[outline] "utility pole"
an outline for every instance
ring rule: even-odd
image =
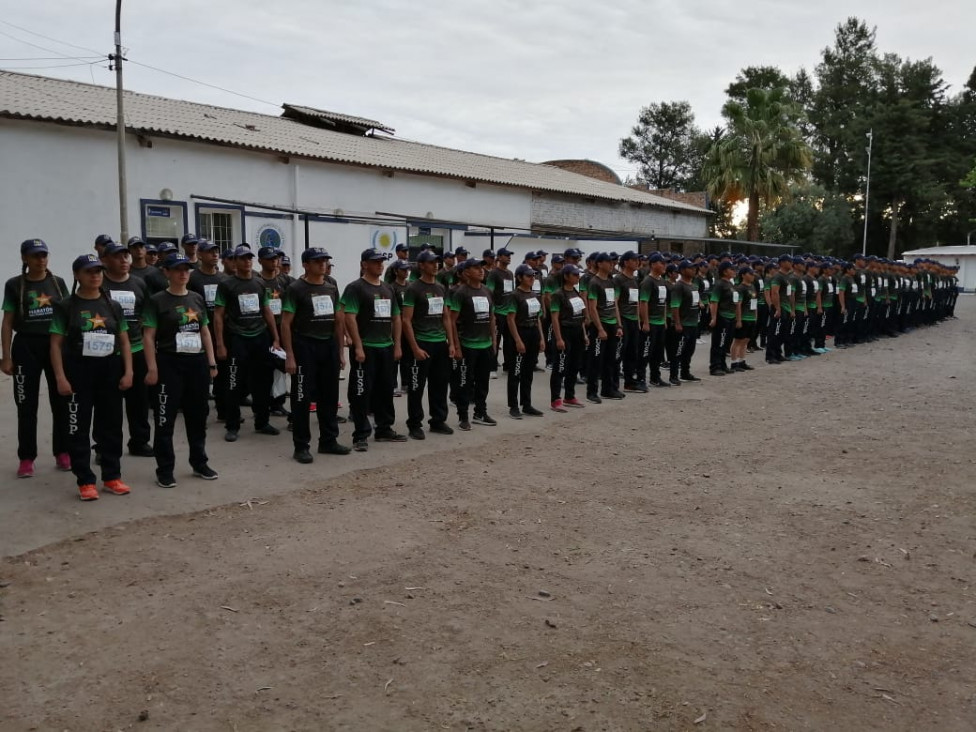
[[[865,194],[864,229],[862,249],[862,254],[866,256],[867,241],[868,221],[871,163],[873,140],[873,127],[866,135],[869,141],[867,149],[868,159],[866,186]]]
[[[117,96],[117,140],[118,174],[120,220],[120,242],[125,243],[129,238],[128,229],[127,194],[125,144],[125,123],[124,114],[121,30],[121,12],[122,0],[116,0],[115,29],[114,39],[115,45],[115,54],[111,58],[116,72]]]

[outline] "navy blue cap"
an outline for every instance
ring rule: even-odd
[[[498,249],[496,253],[496,257],[501,256],[511,256],[515,253],[506,247],[501,247],[503,248]]]
[[[280,263],[284,266],[290,266],[291,264],[291,260],[289,256],[285,254],[282,254],[280,259]]]
[[[77,272],[82,270],[95,269],[105,269],[105,267],[97,255],[93,254],[85,254],[77,257],[72,264],[72,271]]]
[[[368,248],[370,249],[363,250],[361,254],[361,262],[372,261],[384,261],[388,258],[387,254],[380,250],[375,248]]]
[[[401,242],[402,243],[398,243],[395,247],[395,251],[399,252],[400,251],[409,251],[409,245]]]
[[[582,274],[582,270],[574,264],[567,264],[560,270],[563,275],[574,275],[578,276]]]
[[[777,262],[783,262],[787,261],[792,262],[792,256],[788,254],[781,254],[778,258]]]
[[[123,252],[128,252],[128,247],[113,241],[105,246],[102,251],[102,256],[112,255]]]
[[[390,264],[391,269],[398,270],[410,270],[411,266],[410,262],[406,260],[398,259]]]
[[[455,249],[455,255],[457,256],[470,254],[470,253],[466,248],[462,247],[459,247]]]
[[[686,269],[695,268],[696,266],[692,261],[685,259],[678,264],[678,271]]]
[[[743,266],[738,269],[738,275],[741,276],[747,274],[755,274],[755,272],[752,268],[747,266]]]
[[[163,242],[157,245],[157,251],[162,255],[171,252],[178,251],[178,248],[175,243],[171,242]]]
[[[549,253],[546,251],[541,249],[536,252],[536,257],[538,258],[539,257],[548,256]]]
[[[633,259],[639,259],[638,253],[632,250],[628,250],[619,256],[619,261],[622,262]]]
[[[243,244],[238,246],[233,250],[233,254],[234,258],[253,258],[255,255],[249,246]]]
[[[436,262],[439,258],[435,252],[430,250],[426,250],[420,252],[417,257],[416,262]]]
[[[734,270],[734,265],[730,262],[721,262],[718,267],[718,272],[720,273],[729,270]]]
[[[531,251],[526,252],[523,258],[523,261],[533,260],[539,255],[533,250],[529,250]]]
[[[160,265],[164,269],[173,269],[181,266],[185,266],[188,268],[192,268],[192,264],[188,258],[183,254],[177,252],[169,255],[166,258]]]
[[[28,239],[21,243],[20,248],[20,253],[23,255],[27,255],[41,253],[49,253],[48,247],[44,241],[40,239]]]
[[[611,254],[604,252],[600,252],[595,255],[594,259],[597,263],[609,261],[613,261],[615,258]]]
[[[195,234],[191,233],[187,233],[182,236],[180,241],[181,245],[194,244],[198,244],[199,238]]]
[[[451,250],[448,250],[443,253],[443,258],[456,258],[456,256],[455,252]]]
[[[301,261],[305,262],[317,260],[325,260],[332,259],[332,257],[326,249],[322,247],[309,247],[302,252]]]
[[[226,249],[221,251],[220,258],[223,259],[229,259],[234,258],[235,254],[234,253],[234,249]]]
[[[94,243],[96,247],[99,246],[103,246],[113,242],[113,238],[107,234],[99,234],[96,238]]]
[[[656,263],[665,261],[663,255],[659,252],[655,252],[650,254],[648,258],[649,263]]]
[[[565,260],[564,255],[557,253],[552,256],[551,261],[554,264],[563,263]]]
[[[854,255],[853,259],[854,261],[861,260],[866,260],[865,255],[859,253]],[[921,260],[917,260],[915,261],[919,261]]]
[[[590,262],[595,260],[597,255],[597,253],[591,252],[586,257],[585,262],[589,263]]]
[[[583,258],[583,253],[580,249],[576,248],[568,248],[564,253],[564,257]]]
[[[514,273],[516,277],[530,276],[534,277],[538,274],[536,270],[530,266],[525,264],[521,264],[516,268]]]
[[[797,264],[801,265],[805,265],[805,261],[802,257],[796,256],[797,257],[793,257],[791,261],[795,265]]]
[[[678,271],[678,267],[674,263],[670,263],[666,266],[665,271],[665,273],[673,273]]]
[[[280,249],[268,246],[264,246],[259,248],[257,255],[259,259],[273,259],[282,255],[283,253]]]
[[[197,243],[199,253],[200,252],[208,251],[219,248],[219,245],[209,240],[205,239],[199,239]]]
[[[131,236],[127,242],[127,247],[131,248],[135,246],[146,246],[146,242],[142,238],[138,236]]]
[[[492,259],[496,258],[496,254],[493,250],[489,248],[484,250],[482,254],[482,258],[485,259],[491,258]]]
[[[156,245],[149,243],[148,242],[145,246],[147,255],[149,253],[157,253],[158,251]]]

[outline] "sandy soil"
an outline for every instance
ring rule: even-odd
[[[816,359],[719,379],[519,423],[389,451],[377,467],[309,478],[275,490],[247,463],[223,462],[222,482],[238,485],[238,501],[186,515],[141,518],[76,536],[77,523],[64,520],[63,541],[4,559],[0,567],[0,727],[4,730],[673,730],[706,729],[972,730],[976,719],[976,604],[973,379],[976,301],[963,299],[958,322]]]

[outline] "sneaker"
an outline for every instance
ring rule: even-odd
[[[17,478],[27,478],[34,477],[34,460],[21,460],[17,472]]]
[[[682,381],[692,382],[696,382],[702,380],[689,373],[680,377]]]
[[[472,429],[471,424],[467,419],[459,419],[459,429],[463,431],[469,431]]]
[[[593,393],[588,393],[586,397],[587,401],[597,404],[601,404],[602,400],[597,394]]]
[[[317,403],[315,402],[310,402],[309,408],[309,412],[312,413],[316,413],[317,411]]]
[[[625,398],[625,395],[621,392],[617,390],[612,390],[612,391],[599,395],[604,399],[619,400]]]
[[[196,477],[206,480],[215,480],[219,477],[217,472],[205,464],[199,467],[193,469],[192,474]]]
[[[300,464],[310,464],[315,460],[307,448],[303,448],[301,449],[296,449],[293,453],[293,459]]]
[[[407,437],[390,429],[385,431],[377,431],[374,435],[374,440],[377,442],[407,442]]]
[[[509,410],[509,415],[512,419],[521,420],[522,416],[521,412],[518,407],[511,407]]]
[[[63,472],[71,472],[71,466],[70,455],[67,453],[61,453],[56,456],[56,469]]]
[[[555,412],[566,413],[567,411],[563,406],[563,402],[561,399],[557,399],[551,402],[551,410]]]
[[[725,376],[726,372],[722,369],[711,369],[709,372],[710,376]]]
[[[543,416],[543,412],[537,409],[530,405],[523,407],[522,411],[523,415],[539,417],[537,416]]]
[[[754,368],[743,361],[739,363],[739,370],[743,372],[746,371],[750,371],[755,370]]]
[[[496,371],[491,371],[490,374],[490,379],[495,380],[499,378],[498,376],[498,372]]]
[[[576,385],[581,385],[585,386],[586,384],[587,383],[585,379],[581,377],[577,377],[576,381]]]
[[[104,484],[104,488],[115,495],[128,495],[131,491],[130,487],[125,484],[121,479],[116,479],[114,480],[106,481]]]
[[[138,457],[154,457],[155,455],[153,447],[148,444],[138,444],[136,445],[130,445],[128,449],[129,454]]]
[[[238,430],[227,430],[225,434],[224,438],[226,442],[236,442],[238,439]]]
[[[632,384],[624,384],[624,392],[641,393],[645,393],[647,390],[646,386],[642,387],[639,384],[636,383]]]
[[[449,435],[454,434],[454,430],[444,423],[440,422],[441,423],[431,423],[429,426],[429,431],[433,433],[445,435]]]
[[[85,485],[79,486],[80,500],[87,501],[97,500],[99,497],[95,484],[87,484]]]
[[[785,360],[789,361],[794,362],[802,361],[805,357],[798,354],[790,356]]]
[[[493,426],[497,425],[497,421],[489,416],[487,413],[485,413],[478,415],[474,415],[472,421],[476,424],[487,426]]]
[[[320,444],[317,450],[318,454],[347,455],[351,452],[351,448],[336,442],[329,442],[331,443]]]
[[[156,485],[162,488],[175,488],[177,484],[173,475],[171,473],[167,475],[157,475],[156,481]]]
[[[393,395],[395,398],[399,398],[404,396],[404,391],[398,388],[394,390]]]
[[[650,382],[651,385],[657,388],[669,388],[670,384],[660,379],[657,379]]]
[[[368,449],[368,442],[364,439],[359,440],[354,440],[352,449],[357,452],[366,452]]]
[[[676,377],[671,377],[670,379],[669,377],[669,382],[670,386],[681,386],[681,381]]]
[[[259,427],[255,427],[255,432],[261,434],[272,436],[280,435],[280,430],[269,423]]]
[[[564,406],[575,408],[583,408],[586,406],[580,402],[580,400],[574,397],[570,399],[564,399],[562,402]]]
[[[291,413],[283,407],[276,407],[270,410],[270,414],[273,416],[284,417],[290,417]]]
[[[426,436],[424,430],[421,428],[413,428],[408,431],[408,434],[411,439],[418,440],[424,440]]]

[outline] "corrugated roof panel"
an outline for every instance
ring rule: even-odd
[[[559,168],[396,139],[350,135],[300,123],[286,118],[136,93],[125,92],[125,123],[131,131],[191,139],[305,158],[459,179],[612,201],[633,203],[706,214],[708,210],[569,172]],[[0,116],[114,128],[116,112],[114,88],[0,70]]]

